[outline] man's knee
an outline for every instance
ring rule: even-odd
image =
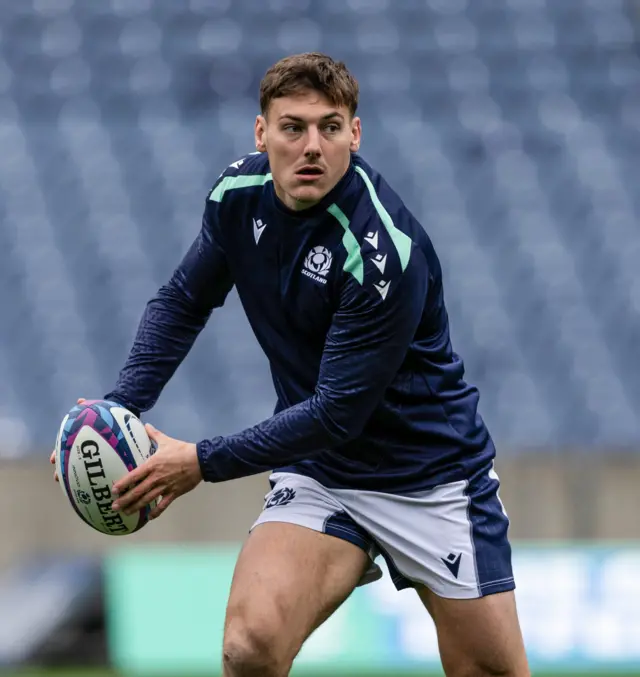
[[[516,666],[509,662],[503,661],[496,657],[494,659],[477,661],[461,662],[445,671],[447,677],[530,677],[530,673],[525,663],[520,666]]]
[[[287,675],[289,661],[280,648],[278,638],[267,623],[254,624],[239,619],[230,621],[225,633],[223,648],[224,677],[282,677]]]

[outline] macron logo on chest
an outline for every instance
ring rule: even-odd
[[[257,219],[253,218],[253,228],[254,238],[257,245],[259,240],[267,225],[267,224],[262,222],[261,219]]]

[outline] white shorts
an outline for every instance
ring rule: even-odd
[[[448,598],[475,598],[515,588],[511,562],[511,549],[507,536],[509,521],[498,495],[499,480],[492,468],[467,480],[440,485],[432,489],[405,495],[398,495],[369,491],[327,488],[309,477],[292,473],[273,473],[270,478],[272,489],[266,496],[263,510],[253,526],[268,522],[283,522],[296,524],[349,541],[365,550],[371,558],[371,565],[358,585],[363,585],[381,578],[382,571],[375,561],[380,554],[384,557],[396,588],[400,590],[422,584],[440,596]]]

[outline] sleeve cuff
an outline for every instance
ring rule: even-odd
[[[123,398],[114,393],[110,393],[104,396],[105,400],[114,402],[129,410],[133,414],[139,419],[141,415],[141,411],[137,408],[128,402]]]
[[[204,481],[213,483],[222,481],[226,478],[220,476],[215,456],[217,448],[220,446],[218,442],[223,439],[220,437],[212,440],[202,440],[196,444],[197,455],[202,476]]]

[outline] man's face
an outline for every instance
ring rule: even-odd
[[[321,93],[310,91],[296,96],[276,98],[271,102],[265,117],[259,115],[256,120],[255,135],[257,150],[268,153],[276,193],[285,205],[291,209],[300,210],[313,206],[335,187],[346,171],[350,162],[350,152],[359,150],[361,131],[359,118],[352,118],[347,107],[335,107]]]

